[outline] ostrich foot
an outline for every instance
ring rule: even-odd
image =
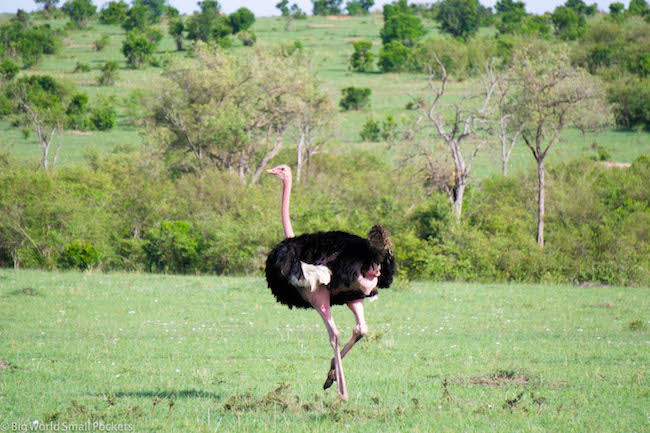
[[[331,387],[336,380],[336,374],[334,369],[333,369],[328,372],[328,376],[323,386],[324,391],[325,390]]]

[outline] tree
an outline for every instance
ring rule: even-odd
[[[518,12],[522,11],[525,12],[525,4],[523,1],[503,0],[497,0],[495,7],[495,10],[500,14],[506,14],[512,12]]]
[[[309,179],[311,164],[313,156],[320,152],[323,146],[333,137],[332,126],[335,120],[336,112],[333,102],[327,93],[317,86],[308,86],[302,99],[298,102],[303,106],[295,112],[297,113],[294,124],[291,130],[296,144],[296,179],[299,183],[303,178]]]
[[[229,23],[228,18],[221,13],[220,5],[217,1],[211,0],[205,0],[199,4],[202,9],[200,13],[195,13],[186,23],[186,28],[188,35],[188,39],[193,40],[200,40],[205,42],[214,41],[218,42],[232,34],[233,30]]]
[[[119,77],[118,70],[119,72],[119,66],[117,62],[113,61],[106,61],[100,68],[101,73],[98,79],[98,85],[113,85]]]
[[[173,37],[176,43],[178,52],[183,50],[183,42],[184,36],[183,32],[185,31],[185,26],[181,18],[176,18],[170,21],[168,30],[169,34]]]
[[[493,77],[496,84],[494,92],[495,99],[494,110],[495,114],[493,118],[486,121],[487,129],[497,138],[500,148],[500,155],[503,176],[507,176],[508,163],[513,150],[527,122],[522,119],[518,119],[510,112],[512,80],[508,74],[499,75],[495,73]]]
[[[96,14],[97,7],[93,4],[91,0],[69,0],[63,5],[62,9],[70,18],[75,24],[76,28],[85,28],[90,20]]]
[[[594,15],[598,10],[596,2],[590,6],[586,5],[583,0],[566,0],[565,7],[573,9],[576,13],[589,16]]]
[[[288,0],[283,0],[275,5],[280,10],[282,15],[286,20],[286,27],[287,31],[290,31],[291,23],[296,19],[306,19],[306,14],[301,10],[299,6],[295,3],[289,7],[289,3]]]
[[[99,19],[102,24],[107,24],[122,25],[126,19],[129,8],[128,4],[122,0],[117,1],[111,1],[101,9]]]
[[[625,10],[624,8],[624,4],[619,2],[615,2],[615,3],[610,4],[609,8],[610,12],[609,15],[612,20],[616,22],[621,22],[624,20],[625,16],[624,14]]]
[[[372,45],[372,41],[358,41],[353,44],[354,51],[350,59],[350,67],[353,71],[362,72],[366,72],[371,71],[374,60],[374,55],[371,51]]]
[[[445,66],[434,52],[434,58],[438,64],[436,68],[430,64],[428,82],[433,98],[430,102],[414,99],[421,113],[414,125],[420,125],[423,121],[428,120],[429,126],[443,141],[453,164],[451,176],[437,162],[430,148],[422,144],[417,144],[418,155],[424,157],[427,181],[433,189],[443,189],[454,207],[457,222],[461,219],[465,191],[468,185],[473,161],[486,140],[477,133],[483,127],[481,123],[489,113],[491,100],[497,83],[494,65],[490,62],[486,63],[484,73],[481,78],[482,89],[478,91],[471,91],[458,102],[450,105],[446,108],[439,103],[447,90],[448,75]],[[440,71],[439,84],[435,83],[436,71]]]
[[[407,47],[412,47],[419,38],[426,34],[421,19],[415,15],[398,12],[393,14],[385,21],[384,26],[380,32],[381,38],[384,45],[397,40]]]
[[[440,3],[438,13],[436,20],[440,26],[441,30],[450,34],[455,37],[459,37],[466,40],[477,32],[479,27],[478,11],[479,5],[478,0],[442,0]]]
[[[36,133],[42,153],[40,161],[41,165],[48,173],[55,168],[61,144],[60,140],[51,159],[50,154],[56,133],[63,129],[66,116],[66,105],[69,94],[66,88],[49,75],[30,75],[10,82],[5,88],[5,95],[13,106],[14,116],[18,124],[26,125]]]
[[[15,63],[8,59],[5,59],[0,62],[0,85],[6,82],[13,80],[21,69]]]
[[[400,41],[393,41],[382,46],[380,50],[378,65],[382,72],[402,72],[410,70],[413,56],[412,50],[406,47]]]
[[[346,4],[346,8],[349,15],[355,15],[364,14],[364,15],[369,13],[369,9],[374,5],[374,0],[349,0]]]
[[[89,125],[88,118],[88,95],[81,93],[73,95],[71,100],[66,109],[66,127],[76,130],[87,130]]]
[[[506,0],[498,1],[495,6],[498,20],[497,27],[500,34],[510,34],[519,33],[523,25],[523,23],[526,17],[525,3],[520,1]]]
[[[319,84],[309,69],[309,59],[298,50],[291,55],[280,47],[269,47],[258,44],[244,53],[229,55],[220,48],[197,44],[194,60],[177,60],[164,71],[165,82],[154,104],[154,123],[153,138],[160,142],[169,157],[187,170],[196,172],[200,177],[209,166],[237,173],[243,183],[256,183],[271,159],[280,152],[285,135],[290,128],[298,125],[297,120],[304,112]]]
[[[584,15],[576,13],[574,9],[562,6],[558,6],[554,11],[551,17],[557,36],[566,41],[578,39],[584,35],[587,29],[587,24]]]
[[[371,88],[359,88],[352,86],[349,87],[343,88],[341,92],[343,96],[339,104],[344,111],[353,110],[357,111],[370,105]]]
[[[56,7],[56,4],[60,1],[58,0],[33,0],[38,4],[43,4],[43,7],[45,11],[49,13],[53,11]]]
[[[646,0],[631,0],[628,9],[627,13],[632,16],[644,16],[648,14],[649,8],[648,4]]]
[[[127,11],[126,17],[122,24],[122,26],[127,32],[136,29],[143,31],[147,28],[148,25],[152,23],[151,18],[150,12],[146,6],[139,4],[137,4]]]
[[[312,0],[313,6],[313,15],[341,15],[341,6],[344,0]]]
[[[156,45],[149,39],[145,33],[137,29],[134,29],[128,32],[122,46],[122,52],[127,59],[127,62],[132,68],[137,69],[149,63],[154,52]]]
[[[228,21],[233,33],[237,33],[248,30],[255,22],[255,16],[248,8],[242,7],[232,14],[228,16]]]
[[[408,0],[398,0],[391,4],[389,3],[383,5],[383,11],[384,21],[387,22],[391,16],[401,13],[409,15],[409,14],[413,14],[413,9],[408,4]]]
[[[515,119],[527,123],[521,135],[537,163],[538,186],[537,215],[537,241],[540,246],[544,246],[545,184],[545,160],[549,152],[558,141],[563,130],[572,123],[582,130],[602,128],[610,123],[611,114],[602,87],[597,81],[584,71],[571,66],[566,47],[560,46],[550,47],[539,43],[526,46],[516,51],[513,58],[511,72],[516,81],[516,88],[513,97],[512,113]]]
[[[167,10],[166,0],[134,0],[133,6],[141,6],[145,7],[148,12],[149,20],[152,23],[157,23],[161,21],[163,16]]]

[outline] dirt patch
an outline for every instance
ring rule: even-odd
[[[358,41],[367,40],[367,38],[361,37],[350,37],[348,38],[343,38],[344,41],[348,42],[353,43]],[[374,45],[381,45],[381,42],[375,41],[371,43]]]
[[[70,130],[69,130],[64,133],[67,135],[74,135],[89,136],[93,135],[93,133],[88,131]]]
[[[348,16],[327,16],[326,20],[327,19],[329,20],[340,21],[344,21],[349,20],[352,18]]]
[[[473,385],[500,387],[509,385],[522,386],[526,386],[530,384],[531,380],[530,376],[524,374],[520,374],[516,371],[506,370],[499,370],[495,373],[491,374],[471,377],[468,379],[461,378],[461,377],[449,379],[445,379],[447,383],[452,383],[461,384],[466,382],[466,381]]]
[[[631,163],[627,163],[612,161],[598,161],[597,163],[605,167],[612,168],[627,168],[631,166]]]

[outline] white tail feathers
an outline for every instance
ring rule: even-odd
[[[291,278],[291,283],[296,286],[308,288],[313,292],[321,285],[326,285],[330,284],[332,272],[324,265],[312,265],[301,261],[301,267],[303,275],[302,279]]]

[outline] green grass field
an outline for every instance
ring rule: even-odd
[[[423,432],[487,431],[642,432],[650,431],[649,312],[648,288],[634,288],[398,282],[365,308],[371,333],[344,359],[350,402],[338,403],[334,389],[321,390],[332,354],[322,322],[314,311],[290,310],[277,304],[261,278],[189,277],[135,274],[59,273],[1,270],[0,283],[0,426],[6,431],[51,423],[57,426],[98,424],[140,432],[290,431]],[[345,341],[355,321],[344,306],[333,311]]]

